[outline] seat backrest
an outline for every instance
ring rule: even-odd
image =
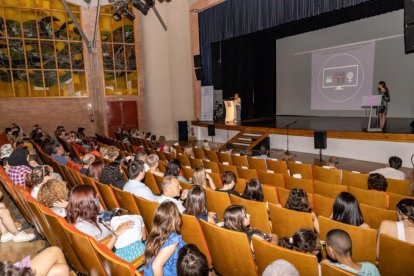
[[[249,166],[248,160],[246,155],[240,156],[232,155],[232,159],[233,165],[234,165],[238,167],[244,167],[248,168]]]
[[[63,252],[66,258],[76,271],[85,275],[87,273],[74,249],[72,247],[70,242],[66,236],[59,221],[64,219],[60,218],[48,208],[40,204],[39,208],[49,225],[53,231],[54,236],[56,240]]]
[[[105,204],[109,211],[110,210],[117,208],[121,207],[120,206],[116,198],[111,186],[106,184],[101,184],[103,183],[96,182],[96,185],[105,203]]]
[[[202,161],[205,169],[208,169],[212,171],[210,172],[216,173],[220,173],[220,170],[217,162],[208,161],[204,159]]]
[[[128,275],[132,276],[136,275],[136,267],[115,255],[108,247],[100,243],[95,240],[91,239],[91,243],[94,250],[107,274],[113,276],[121,276]],[[144,264],[144,257],[145,256],[141,255],[138,262],[138,266]]]
[[[291,237],[298,229],[303,228],[312,229],[314,228],[312,219],[312,215],[309,213],[302,212],[290,210],[286,208],[280,207],[269,203],[269,213],[272,225],[272,232],[278,235],[278,237]]]
[[[319,181],[332,184],[341,184],[342,182],[342,170],[336,169],[330,169],[317,166],[313,167],[314,178]]]
[[[193,169],[198,166],[204,166],[202,160],[203,159],[190,158],[191,169],[192,167]]]
[[[264,197],[264,201],[267,202],[275,204],[277,204],[279,203],[278,198],[276,187],[270,186],[271,185],[262,184],[263,193]]]
[[[397,212],[395,211],[379,208],[364,204],[360,203],[360,207],[364,220],[364,222],[368,224],[371,228],[375,229],[379,229],[381,222],[385,220],[396,221],[397,219]]]
[[[230,202],[229,194],[225,192],[221,192],[215,191],[209,189],[205,189],[205,191],[207,199],[207,210],[211,212],[216,212],[217,216],[220,221],[223,221],[223,215],[226,208],[231,205],[231,200]]]
[[[62,220],[58,220],[67,238],[70,242],[72,247],[76,253],[84,268],[88,271],[88,275],[106,275],[105,271],[101,262],[90,241],[91,237],[90,237],[76,229],[74,226]]]
[[[237,174],[239,178],[242,178],[248,180],[254,179],[258,179],[259,178],[258,175],[257,170],[253,169],[244,169],[240,167],[237,167]]]
[[[251,275],[257,275],[256,268],[247,235],[241,232],[237,232],[225,229],[204,221],[200,221],[201,226],[207,242],[209,250],[211,254],[213,265],[219,274],[228,276]]]
[[[77,185],[81,185],[84,184],[82,180],[80,172],[76,170],[69,167],[69,172],[71,173],[72,177],[77,184]]]
[[[342,184],[344,185],[357,187],[358,188],[367,189],[368,174],[355,173],[348,171],[343,170],[342,173]]]
[[[139,197],[133,196],[134,199],[139,209],[141,215],[144,221],[144,223],[148,232],[152,231],[151,230],[155,211],[159,204],[158,202],[153,202]]]
[[[156,151],[156,153],[159,158],[159,160],[166,161],[167,161],[167,158],[164,152],[158,151]]]
[[[362,203],[376,207],[381,208],[387,209],[388,205],[388,196],[386,192],[382,192],[374,190],[366,190],[357,188],[352,186],[348,186],[348,191],[356,197],[360,204],[361,203]]]
[[[232,160],[232,155],[230,153],[226,152],[217,152],[217,155],[220,163],[222,163],[227,162],[229,166],[230,165],[233,165]]]
[[[313,205],[314,209],[313,209],[315,213],[319,216],[330,217],[332,214],[334,199],[327,197],[322,196],[318,194],[314,194],[313,197],[314,203]]]
[[[180,185],[182,189],[182,190],[186,190],[192,187],[194,185],[186,182],[180,181],[179,180]]]
[[[308,193],[309,194],[315,193],[314,192],[314,185],[313,180],[307,179],[300,179],[292,177],[287,177],[286,188],[290,190],[294,188],[298,188],[302,189]]]
[[[250,223],[252,227],[260,230],[266,233],[271,233],[271,229],[268,216],[268,212],[267,208],[266,203],[249,200],[238,197],[230,194],[231,205],[240,205],[245,206],[248,214],[250,214]]]
[[[24,197],[24,194],[29,192],[27,190],[19,186],[14,186],[18,200],[18,202],[17,204],[19,209],[27,221],[32,224],[36,224],[35,225],[37,228],[36,223],[33,219],[33,216],[29,207]]]
[[[190,167],[182,167],[182,170],[186,179],[189,180],[193,179],[192,178],[192,174],[193,176],[194,170]]]
[[[233,190],[239,193],[240,194],[242,194],[244,191],[246,187],[247,183],[248,182],[244,179],[240,178],[238,178],[235,186]]]
[[[277,187],[285,188],[285,177],[280,173],[269,173],[265,171],[259,170],[257,170],[258,176],[262,184],[267,184],[272,186]]]
[[[379,234],[379,268],[380,274],[385,276],[392,275],[412,275],[414,270],[414,264],[413,260],[414,252],[414,245],[397,239],[392,237],[385,234]]]
[[[177,157],[178,161],[179,160],[182,167],[187,166],[191,166],[190,161],[188,156],[184,154],[178,154]]]
[[[322,275],[325,276],[352,276],[356,274],[351,273],[336,266],[331,264],[327,261],[322,261],[321,263],[321,267]]]
[[[205,158],[205,154],[203,149],[198,147],[193,147],[193,149],[194,155],[196,159],[201,159]]]
[[[155,180],[157,185],[160,192],[162,192],[162,183],[164,179],[164,177],[162,176],[158,176],[160,175],[153,174]]]
[[[69,170],[69,168],[64,165],[59,164],[60,167],[64,174],[62,176],[65,180],[67,183],[69,189],[71,189],[76,186],[79,185],[73,177]]]
[[[153,194],[160,194],[161,192],[161,191],[158,186],[154,176],[152,173],[148,172],[146,172],[145,175],[145,185],[149,187]]]
[[[256,260],[259,275],[262,275],[267,266],[276,260],[281,259],[285,260],[292,264],[298,271],[300,275],[315,276],[319,276],[318,269],[318,260],[316,256],[310,254],[302,253],[297,251],[291,250],[275,245],[263,240],[256,237],[252,237],[252,242]]]
[[[389,199],[388,209],[391,210],[396,210],[396,206],[400,200],[404,199],[405,198],[409,198],[414,200],[414,197],[412,197],[404,196],[392,193],[388,193]]]
[[[202,253],[206,256],[209,268],[212,268],[212,261],[208,246],[199,222],[195,216],[187,215],[182,213],[182,219],[183,225],[182,223],[181,233],[184,241],[188,244],[195,244]]]
[[[275,173],[279,173],[283,175],[284,177],[288,177],[289,175],[288,167],[287,166],[287,161],[275,160],[268,158],[270,159],[266,159],[267,167],[267,168]]]
[[[332,184],[324,182],[317,180],[315,180],[314,185],[314,193],[317,194],[327,197],[334,198],[336,198],[338,194],[344,191],[348,191],[348,186],[344,185]]]
[[[322,216],[319,216],[320,237],[321,241],[326,239],[326,235],[330,230],[335,229],[341,229],[345,231],[350,235],[352,242],[352,254],[353,260],[357,262],[366,261],[374,263],[376,262],[376,243],[377,233],[375,229],[371,229],[363,228],[342,223],[338,222]]]
[[[126,210],[131,214],[140,214],[139,209],[133,197],[133,194],[129,192],[118,189],[119,188],[112,187],[115,196],[121,208],[122,208]]]
[[[215,184],[216,188],[221,188],[223,185],[221,175],[218,173],[216,173],[212,172],[214,173],[209,173],[209,174],[212,179],[214,184]]]
[[[168,153],[166,152],[165,154],[168,161],[170,161],[174,159],[175,157],[174,153]]]
[[[219,166],[220,173],[222,173],[226,171],[232,171],[238,178],[238,174],[237,167],[232,165],[224,165],[220,163],[218,163],[218,168]]]
[[[253,169],[267,171],[267,166],[266,161],[265,159],[261,159],[252,157],[248,157],[249,169]]]
[[[387,178],[388,185],[387,192],[407,196],[411,195],[411,188],[410,181],[406,179],[404,180],[400,180]]]
[[[217,154],[217,152],[212,150],[208,150],[204,149],[204,152],[205,156],[209,161],[218,163],[219,161]]]
[[[88,177],[85,175],[81,175],[83,183],[86,185],[92,186],[96,192],[99,198],[100,202],[100,203],[104,209],[108,210],[104,200],[99,191],[95,182],[92,178]]]
[[[302,179],[306,179],[313,180],[313,172],[312,165],[310,164],[305,164],[293,162],[290,161],[286,163],[289,169],[291,177],[292,176],[295,174],[300,174],[302,177]]]

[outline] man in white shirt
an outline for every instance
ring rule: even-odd
[[[161,185],[163,192],[163,193],[159,198],[158,202],[161,204],[163,202],[167,201],[171,201],[176,204],[177,207],[180,213],[183,213],[185,210],[185,206],[184,208],[183,202],[186,198],[188,193],[188,190],[184,190],[180,196],[181,188],[181,187],[177,178],[173,176],[168,176],[166,177],[165,177],[163,182]],[[179,196],[179,199],[175,199],[178,198]]]
[[[402,161],[399,157],[395,156],[391,156],[393,157],[390,157],[387,166],[384,168],[378,169],[374,171],[370,172],[370,174],[375,173],[381,174],[382,175],[386,178],[388,178],[400,180],[404,180],[405,176],[404,172],[399,171],[399,170],[402,165]]]
[[[128,168],[128,173],[129,181],[124,186],[123,190],[131,193],[139,197],[155,202],[159,200],[159,196],[155,196],[152,192],[142,181],[144,179],[145,175],[144,165],[143,161],[139,160],[137,161],[132,161]]]

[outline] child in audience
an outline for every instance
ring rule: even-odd
[[[66,211],[65,209],[68,203],[68,191],[66,183],[62,181],[54,179],[50,179],[44,184],[43,184],[39,190],[37,200],[42,204],[49,208],[58,215],[62,217],[66,217]]]
[[[318,234],[314,231],[309,229],[300,229],[291,236],[293,237],[286,237],[279,239],[279,246],[304,253],[311,254],[317,256],[319,261],[321,258],[321,245]]]
[[[190,187],[185,204],[186,210],[184,213],[186,214],[195,216],[198,220],[204,220],[214,224],[218,223],[217,216],[214,212],[207,212],[206,201],[206,195],[203,187],[197,185],[193,185],[195,186]]]
[[[274,234],[268,234],[264,232],[254,228],[250,227],[250,215],[246,211],[245,207],[240,205],[234,205],[227,207],[224,213],[223,218],[224,223],[223,227],[227,229],[239,232],[244,232],[247,236],[250,243],[253,236],[257,236],[258,237],[274,244],[278,244],[278,237]]]
[[[331,218],[332,219],[339,222],[364,228],[370,228],[369,224],[364,223],[364,219],[357,200],[351,193],[347,192],[341,192],[336,198],[333,207],[333,212]]]
[[[237,180],[237,178],[235,174],[231,171],[225,171],[224,173],[223,171],[222,177],[223,187],[217,190],[217,191],[224,192],[238,196],[240,196],[239,193],[233,190],[236,184]]]
[[[216,187],[210,175],[206,173],[205,169],[201,166],[196,166],[193,173],[192,178],[192,183],[195,185],[199,185],[203,187],[205,190],[206,188],[209,189],[216,190]]]
[[[375,190],[384,192],[387,190],[388,184],[387,179],[382,175],[378,173],[370,173],[368,179],[368,189],[371,190]]]
[[[326,238],[326,251],[328,255],[332,260],[337,261],[332,263],[333,265],[357,275],[370,276],[378,276],[380,275],[378,270],[374,264],[367,262],[356,263],[352,259],[352,241],[348,233],[342,230],[338,229],[333,229],[328,232]]]
[[[162,203],[161,203],[155,212],[151,231],[148,236],[145,252],[145,268],[144,273],[146,276],[157,275],[172,276],[177,274],[177,267],[178,253],[181,248],[185,246],[185,243],[182,238],[181,233],[182,220],[181,215],[176,206],[173,202],[167,201]]]
[[[181,248],[178,253],[177,270],[177,276],[208,276],[209,272],[207,260],[205,256],[196,246],[192,244],[188,244]]]
[[[243,198],[250,200],[261,202],[265,201],[264,200],[263,190],[261,182],[257,179],[251,179],[246,185],[245,189],[242,195]]]

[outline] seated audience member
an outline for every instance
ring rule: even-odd
[[[164,176],[173,176],[177,178],[178,180],[183,182],[188,183],[188,180],[183,176],[180,174],[182,173],[180,161],[178,159],[174,159],[168,163]]]
[[[333,229],[328,232],[326,236],[326,251],[329,257],[336,262],[331,262],[331,264],[356,275],[361,275],[380,276],[379,272],[376,266],[369,262],[364,262],[356,263],[352,258],[352,241],[348,233],[342,230],[338,229]]]
[[[135,161],[140,160],[144,163],[144,166],[145,172],[149,171],[150,169],[149,165],[147,163],[147,153],[143,150],[138,152],[135,154],[135,159],[134,159]]]
[[[270,264],[267,266],[262,275],[263,276],[300,276],[300,275],[296,268],[290,263],[282,259],[281,259],[274,261]]]
[[[0,151],[0,159],[2,164],[6,164],[2,166],[5,167],[7,163],[7,167],[8,165],[8,159],[11,154],[12,154],[13,150],[12,145],[10,144],[5,144],[1,146]]]
[[[262,144],[259,149],[259,155],[255,156],[255,158],[262,159],[268,159],[269,157],[269,151],[266,146]]]
[[[388,178],[400,180],[404,180],[405,178],[405,173],[398,170],[400,169],[402,165],[402,161],[399,157],[395,156],[391,156],[393,157],[390,157],[388,163],[385,168],[378,169],[374,171],[370,172],[370,174],[374,173],[378,173],[382,175],[386,178]]]
[[[239,205],[233,205],[226,208],[223,215],[224,228],[235,231],[240,232],[246,233],[250,243],[253,236],[256,236],[262,239],[277,245],[279,240],[275,234],[267,234],[260,230],[250,227],[250,215],[246,211],[246,207]]]
[[[166,139],[165,136],[160,136],[158,139],[157,145],[158,143],[158,150],[161,152],[167,152],[169,151],[169,147],[166,143]]]
[[[203,140],[202,145],[201,143],[201,148],[205,149],[206,150],[210,150],[210,146],[208,141],[207,140]]]
[[[86,175],[89,177],[93,178],[94,180],[99,181],[101,177],[103,169],[105,165],[106,164],[102,161],[98,161],[100,160],[94,162],[89,166],[88,171]]]
[[[333,212],[331,218],[333,220],[343,223],[360,227],[365,228],[370,228],[368,224],[364,223],[364,219],[357,200],[351,193],[345,192],[341,192],[336,198],[334,202],[333,208]]]
[[[297,188],[293,188],[290,192],[287,200],[284,207],[288,209],[301,212],[310,213],[312,216],[313,224],[315,229],[319,234],[319,222],[317,217],[310,206],[308,199],[307,193],[303,189]],[[278,206],[281,207],[280,203]]]
[[[209,270],[208,266],[207,259],[204,254],[200,251],[196,245],[192,244],[187,244],[179,250],[178,254],[177,267],[177,276],[209,276]]]
[[[53,153],[51,155],[52,158],[56,161],[63,165],[66,165],[70,159],[66,154],[64,149],[62,145],[62,144],[58,143],[60,144],[55,145]]]
[[[339,163],[339,161],[337,157],[335,156],[330,156],[330,157],[328,161],[328,167],[332,169],[336,169]]]
[[[95,156],[93,154],[89,153],[88,153],[81,157],[82,167],[80,170],[80,173],[86,175],[87,175],[88,170],[91,165],[95,160]]]
[[[31,194],[33,198],[37,199],[38,194],[39,190],[43,184],[47,182],[50,179],[52,179],[52,169],[51,167],[46,165],[41,165],[43,166],[38,166],[33,168],[32,173],[27,176],[26,182],[26,186],[31,189]]]
[[[378,173],[371,173],[369,175],[367,183],[368,183],[368,189],[371,190],[383,191],[384,193],[387,189],[388,185],[388,183],[385,177],[382,175]]]
[[[15,276],[21,276],[50,275],[69,276],[70,271],[64,255],[62,251],[59,247],[53,246],[47,248],[43,250],[39,253],[33,258],[27,257],[15,264],[5,261],[0,261],[0,275]]]
[[[102,146],[99,148],[99,152],[102,157],[102,158],[107,159],[111,161],[115,161],[118,158],[119,154],[119,149],[114,146]]]
[[[190,215],[195,216],[199,220],[203,220],[215,224],[218,222],[217,215],[213,212],[207,212],[207,207],[206,202],[207,200],[205,192],[202,186],[198,185],[195,185],[189,188],[187,198],[185,202],[185,207],[186,209],[184,213]]]
[[[177,207],[180,213],[182,213],[186,210],[183,204],[183,202],[186,198],[187,196],[188,190],[183,191],[180,195],[181,189],[181,187],[176,177],[172,176],[166,176],[163,181],[161,185],[162,191],[162,195],[156,200],[160,203],[167,201],[170,201],[174,203]],[[175,199],[179,197],[181,198],[177,199]]]
[[[206,189],[216,190],[216,187],[210,175],[206,173],[205,169],[201,166],[196,166],[193,173],[192,178],[192,184],[201,186],[205,189],[208,188]]]
[[[236,184],[237,180],[237,178],[235,174],[231,171],[225,171],[224,173],[223,171],[222,177],[223,187],[219,189],[217,189],[217,191],[224,192],[238,196],[240,196],[239,193],[233,190]]]
[[[394,221],[386,220],[382,222],[379,229],[379,233],[383,233],[391,236],[398,239],[409,243],[414,244],[414,200],[407,198],[399,201],[396,207],[397,213],[398,221]]]
[[[130,215],[113,217],[111,221],[111,226],[104,225],[105,221],[101,223],[98,217],[99,213],[99,199],[93,187],[88,185],[79,185],[72,189],[66,209],[66,220],[73,225],[80,231],[100,241],[112,234],[111,238],[107,241],[106,246],[111,249],[115,247],[115,254],[121,258],[130,262],[143,254],[145,247],[141,240],[145,238],[146,233],[142,218],[137,215]]]
[[[309,229],[300,229],[291,236],[293,237],[284,237],[279,239],[278,245],[288,249],[293,250],[300,252],[314,255],[318,257],[318,260],[321,259],[321,245],[318,234],[314,231]]]
[[[129,181],[124,186],[123,190],[131,193],[139,197],[146,199],[150,201],[158,201],[158,196],[155,196],[152,192],[142,181],[145,178],[144,163],[140,160],[136,161],[132,161],[128,168],[128,173]]]
[[[159,169],[159,158],[156,154],[152,154],[147,157],[147,162],[150,169],[148,170],[153,174],[162,177],[164,176],[164,172],[163,174]]]
[[[68,195],[68,189],[66,183],[62,181],[54,179],[47,180],[47,182],[43,184],[39,190],[37,199],[40,203],[49,208],[58,215],[62,217],[66,217],[66,211],[65,209],[67,205]]]
[[[178,253],[185,244],[180,233],[181,233],[182,219],[181,215],[175,204],[171,202],[162,202],[155,211],[151,231],[148,236],[146,244],[145,255],[145,267],[144,274],[145,276],[158,275],[177,275],[177,267]]]
[[[151,135],[150,140],[151,144],[156,146],[157,142],[157,136],[155,135]]]
[[[100,182],[104,184],[109,184],[114,186],[122,190],[124,186],[127,181],[123,179],[122,169],[119,163],[117,162],[112,162],[110,163],[105,165],[102,171],[101,177],[100,178]]]
[[[263,190],[261,182],[257,179],[252,179],[248,182],[247,183],[245,189],[242,195],[243,198],[250,200],[261,202],[265,201],[264,200]]]
[[[232,154],[233,152],[233,146],[230,144],[226,144],[225,148],[221,151],[224,153],[227,153]]]
[[[188,144],[188,145],[185,146],[183,150],[183,154],[190,158],[194,158],[194,155],[193,146]]]
[[[23,231],[19,231],[16,227],[15,223],[12,218],[9,209],[7,209],[4,203],[0,203],[0,227],[1,235],[0,242],[3,243],[11,241],[16,242],[25,242],[33,240],[36,237],[35,234],[29,233],[27,233]]]
[[[29,175],[32,171],[32,169],[28,162],[29,151],[25,148],[21,148],[13,151],[11,155],[9,156],[8,161],[9,169],[7,170],[7,174],[13,183],[18,186],[25,187],[27,175]]]
[[[151,132],[146,132],[144,136],[144,139],[149,140],[150,140],[151,134]]]

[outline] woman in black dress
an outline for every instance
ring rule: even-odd
[[[378,84],[378,92],[382,97],[381,106],[378,107],[378,113],[379,127],[383,129],[385,125],[386,121],[386,117],[388,106],[388,102],[390,102],[390,96],[388,87],[386,85],[385,81],[380,81]]]

